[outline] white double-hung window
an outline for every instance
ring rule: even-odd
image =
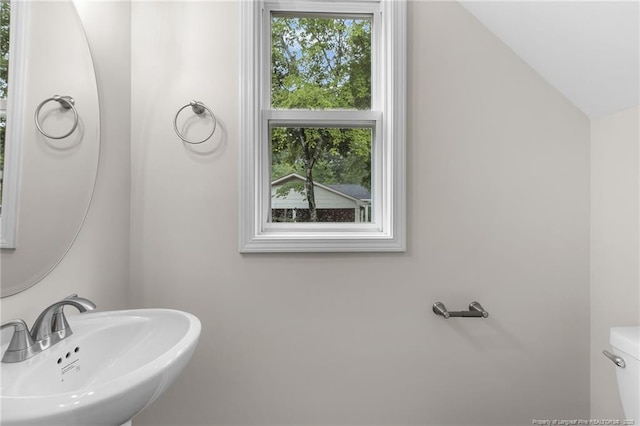
[[[258,1],[242,2],[242,70],[240,250],[244,252],[331,251],[405,251],[405,175],[406,5],[403,0],[324,1],[320,0]]]
[[[24,96],[19,95],[24,91],[27,57],[26,56],[27,17],[28,3],[23,1],[0,0],[0,248],[7,249],[16,247],[20,153],[22,125],[22,118],[21,113],[23,109]]]

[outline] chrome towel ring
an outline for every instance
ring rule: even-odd
[[[199,144],[203,143],[212,137],[216,129],[217,125],[217,120],[214,114],[211,109],[201,102],[192,100],[189,104],[185,105],[179,109],[174,118],[174,129],[179,138],[185,142],[191,144]],[[183,135],[182,135],[178,129],[177,122],[179,114],[186,108],[191,106],[193,112],[198,115],[203,114],[206,110],[211,117],[213,121],[213,126],[211,132],[203,139],[199,141],[193,141],[188,139]]]
[[[34,118],[36,126],[39,132],[48,138],[53,139],[62,139],[67,137],[73,133],[77,127],[79,118],[77,111],[74,105],[75,101],[72,97],[68,96],[64,96],[54,95],[53,97],[46,99],[38,105],[36,109]],[[67,110],[71,109],[74,115],[74,122],[71,130],[63,135],[59,136],[50,135],[43,130],[39,121],[39,117],[40,111],[43,106],[50,101],[55,101],[59,103],[63,108]]]

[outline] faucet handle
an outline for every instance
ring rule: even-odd
[[[6,322],[0,326],[0,330],[9,327],[14,327],[12,338],[2,359],[2,363],[11,363],[21,361],[30,357],[34,342],[26,324],[23,320],[17,319]]]

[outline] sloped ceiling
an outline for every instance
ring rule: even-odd
[[[640,82],[640,1],[511,1],[460,1],[462,5],[553,86],[592,119],[604,116],[639,104]]]

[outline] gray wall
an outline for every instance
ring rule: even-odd
[[[640,324],[640,292],[639,279],[640,253],[639,249],[640,157],[639,143],[640,139],[640,109],[636,107],[591,122],[591,204],[592,212],[591,247],[591,417],[598,419],[624,418],[617,387],[615,366],[601,354],[603,349],[610,349],[609,332],[611,327],[622,326],[632,326]]]
[[[135,425],[359,425],[530,425],[533,419],[589,418],[589,214],[590,122],[455,2],[412,2],[409,7],[408,212],[409,250],[402,254],[357,254],[241,255],[237,252],[239,108],[239,5],[235,2],[135,2],[132,6],[132,92],[131,301],[134,306],[179,308],[200,316],[204,331],[192,362],[168,393],[135,420]],[[191,99],[200,99],[216,111],[220,124],[215,141],[196,148],[185,147],[172,132],[173,113]],[[442,301],[452,310],[465,308],[471,300],[479,300],[492,315],[488,320],[443,320],[430,312],[433,302]]]

